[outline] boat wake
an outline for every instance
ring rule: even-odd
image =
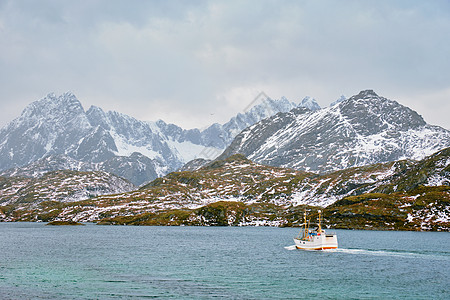
[[[383,256],[399,257],[408,258],[429,258],[441,260],[450,260],[450,257],[444,253],[429,253],[413,252],[398,250],[382,250],[360,249],[353,249],[337,248],[339,249],[328,250],[334,252],[351,254],[360,255]]]
[[[319,251],[320,252],[332,252],[349,254],[356,255],[360,255],[383,256],[399,257],[408,258],[428,258],[440,260],[445,260],[450,261],[450,256],[448,252],[441,253],[429,253],[411,252],[399,250],[382,250],[360,249],[351,249],[339,248],[337,249],[330,249]],[[297,250],[295,245],[293,245],[284,247],[284,249],[291,251],[292,250]]]
[[[296,246],[294,245],[290,245],[292,246],[287,246],[283,248],[290,251],[292,250],[296,250]]]
[[[348,249],[340,248],[333,251],[338,252],[350,254],[366,255],[381,256],[391,256],[410,257],[419,255],[417,253],[407,252],[398,251],[380,250],[357,249]]]

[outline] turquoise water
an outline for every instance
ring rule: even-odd
[[[238,227],[145,227],[123,226],[46,226],[41,223],[0,223],[0,299],[128,299],[151,298],[184,299],[280,299],[296,298],[309,299],[450,299],[450,233],[357,231],[337,230],[340,249],[328,251],[303,251],[294,249],[292,238],[298,231],[292,228]]]

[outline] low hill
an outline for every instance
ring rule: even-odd
[[[1,191],[0,198],[0,206],[10,205],[37,204],[44,201],[74,202],[95,197],[104,194],[121,193],[136,189],[136,186],[125,180],[112,174],[98,171],[94,172],[84,172],[63,170],[65,171],[53,171],[36,178],[18,177],[0,177],[0,187]]]
[[[26,220],[30,221],[45,220],[95,221],[104,224],[183,225],[259,225],[294,226],[305,208],[313,211],[324,208],[326,223],[336,228],[423,230],[448,230],[450,217],[449,206],[449,149],[445,149],[418,162],[400,161],[352,168],[323,175],[257,164],[240,155],[234,155],[224,160],[214,161],[195,171],[173,172],[134,191],[110,195],[104,195],[80,201],[70,202],[42,201],[31,198],[27,201],[16,201],[0,208],[0,219],[7,221]],[[11,178],[12,183],[18,178]]]

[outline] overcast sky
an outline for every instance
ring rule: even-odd
[[[121,112],[143,120],[154,121],[160,119],[188,128],[205,126],[215,122],[223,122],[244,109],[262,91],[275,100],[283,96],[297,102],[306,96],[313,96],[323,108],[342,95],[349,97],[365,89],[374,89],[378,94],[414,109],[430,123],[450,129],[450,1],[394,1],[241,1],[116,1],[108,0],[66,1],[0,0],[0,127],[18,116],[26,105],[52,92],[59,94],[71,90],[87,110],[92,105]]]

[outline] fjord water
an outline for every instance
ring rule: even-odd
[[[450,294],[450,233],[437,232],[337,231],[340,249],[333,251],[303,251],[294,249],[292,239],[299,231],[295,228],[237,227],[163,227],[99,226],[91,224],[84,226],[46,226],[42,223],[0,223],[0,299],[103,299],[156,298],[179,299],[283,299],[292,298],[315,299],[447,299]]]

